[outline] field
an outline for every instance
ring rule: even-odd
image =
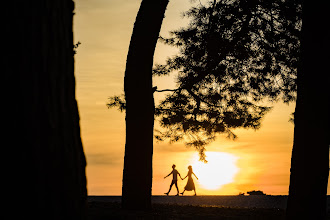
[[[174,196],[153,196],[152,199],[153,206],[152,210],[143,212],[139,211],[125,211],[120,208],[120,201],[121,197],[117,196],[89,196],[89,209],[88,220],[119,219],[159,220],[194,219],[213,219],[236,220],[280,220],[284,219],[287,196],[195,196],[182,196],[178,197]]]
[[[269,209],[237,208],[214,207],[208,206],[181,205],[177,204],[153,204],[153,210],[148,212],[124,211],[120,209],[120,203],[114,202],[91,202],[89,205],[89,220],[118,219],[137,219],[156,220],[195,219],[210,219],[241,220],[245,219],[252,220],[273,220],[284,219],[285,211],[280,209]]]

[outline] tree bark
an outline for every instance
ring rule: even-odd
[[[301,48],[301,66],[298,71],[297,84],[297,100],[295,114],[294,142],[292,151],[290,183],[286,219],[288,220],[303,219],[326,219],[327,191],[329,168],[329,141],[330,127],[329,115],[330,111],[329,82],[329,70],[327,67],[329,60],[329,23],[327,11],[330,7],[328,2],[312,2],[307,0],[303,2],[303,16]]]
[[[156,45],[165,11],[169,0],[143,0],[136,18],[127,57],[124,85],[126,104],[126,138],[122,193],[122,207],[125,209],[143,210],[151,208],[152,170],[153,140],[154,114],[154,102],[152,84],[152,71],[154,51]]]
[[[5,32],[7,36],[5,48],[5,82],[9,85],[7,94],[9,110],[5,124],[10,135],[12,152],[8,156],[16,165],[12,172],[14,176],[10,181],[14,185],[16,211],[8,215],[14,219],[86,219],[87,194],[85,170],[86,163],[80,136],[79,114],[75,97],[75,88],[72,21],[73,17],[74,4],[72,0],[36,0],[34,1],[6,1],[8,7],[4,7],[6,18]]]

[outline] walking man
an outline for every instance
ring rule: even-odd
[[[179,172],[175,169],[176,165],[173,164],[172,166],[172,170],[173,169],[171,173],[164,177],[164,179],[171,175],[172,173],[173,178],[171,184],[167,193],[163,193],[167,195],[170,193],[170,192],[173,185],[174,184],[177,190],[177,192],[176,196],[179,196],[179,191],[177,183],[178,178],[177,176],[179,175],[181,179],[182,179],[182,178]]]

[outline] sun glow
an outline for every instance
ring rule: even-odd
[[[237,157],[233,155],[228,153],[218,152],[206,152],[206,159],[208,162],[206,163],[199,161],[199,157],[197,153],[194,156],[191,162],[192,168],[193,166],[193,171],[197,176],[199,178],[197,182],[205,189],[210,190],[215,190],[221,188],[223,185],[228,184],[234,181],[234,178],[239,169],[236,165]]]

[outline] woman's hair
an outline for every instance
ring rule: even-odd
[[[192,170],[192,166],[190,164],[188,167],[189,170]]]

